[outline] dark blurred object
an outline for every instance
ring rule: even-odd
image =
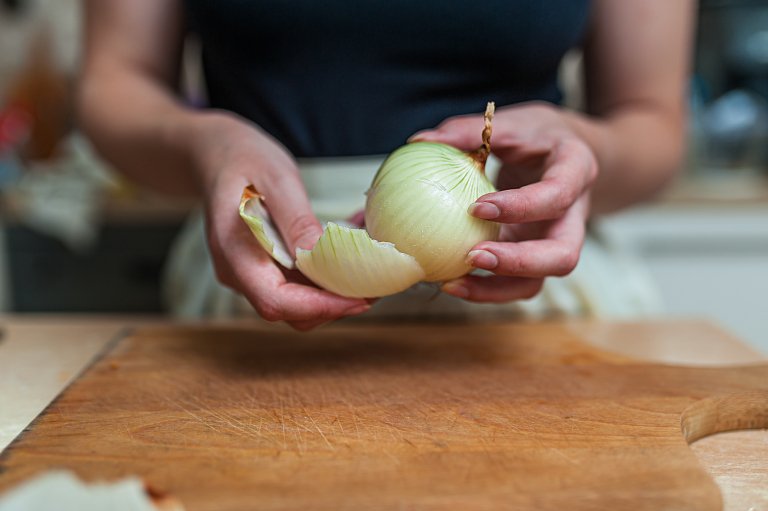
[[[103,227],[97,246],[86,254],[77,254],[66,248],[61,242],[20,225],[7,226],[6,233],[11,293],[11,312],[45,312],[154,313],[163,312],[160,284],[162,270],[167,252],[179,229],[179,223],[154,225],[112,225]]]
[[[695,76],[692,88],[692,131],[696,170],[702,170],[706,173],[725,171],[724,176],[736,171],[756,174],[768,172],[768,77],[768,0],[701,0],[695,63]]]
[[[733,89],[739,88],[752,90],[768,101],[768,0],[705,0],[701,2],[696,57],[696,71],[707,83],[710,97],[704,99],[713,99]]]
[[[2,0],[2,6],[5,10],[10,12],[14,14],[17,14],[24,10],[28,2],[24,0]]]

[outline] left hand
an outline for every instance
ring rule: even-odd
[[[480,196],[468,210],[473,216],[502,223],[499,240],[478,243],[468,254],[467,260],[473,267],[493,271],[491,276],[468,275],[445,283],[442,288],[444,292],[475,302],[504,302],[533,297],[539,292],[546,277],[568,275],[576,266],[584,240],[589,211],[589,191],[598,171],[596,159],[591,148],[571,129],[562,110],[546,103],[526,103],[497,110],[493,123],[491,151],[503,162],[496,185],[500,191]],[[483,124],[482,114],[450,118],[433,130],[423,131],[413,136],[410,141],[430,141],[446,143],[468,152],[480,147]]]

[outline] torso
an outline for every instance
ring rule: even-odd
[[[414,0],[304,1],[270,0],[186,0],[189,22],[202,39],[205,69],[211,106],[235,111],[277,137],[296,157],[341,156],[389,153],[416,131],[434,126],[449,116],[482,112],[487,100],[495,100],[499,106],[531,100],[560,101],[556,80],[558,65],[565,51],[581,42],[588,18],[589,0],[490,0],[478,2]]]

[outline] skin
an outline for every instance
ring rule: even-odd
[[[494,271],[491,277],[469,276],[444,284],[443,291],[472,301],[503,302],[535,296],[546,277],[565,275],[577,264],[589,216],[619,209],[650,197],[679,170],[683,149],[685,85],[694,7],[692,0],[596,0],[584,52],[588,112],[580,114],[537,102],[498,109],[494,122],[493,150],[503,163],[498,192],[478,198],[469,214],[503,223],[501,241],[479,243],[467,256],[473,266]],[[169,193],[202,195],[205,202],[208,242],[219,281],[242,293],[266,321],[285,321],[302,331],[332,320],[365,312],[371,305],[365,300],[344,298],[316,288],[298,273],[284,271],[262,251],[238,217],[237,206],[242,189],[251,182],[265,197],[266,204],[290,250],[312,247],[323,232],[309,205],[295,160],[280,143],[249,122],[231,113],[209,110],[196,112],[179,103],[176,93],[183,31],[180,0],[86,0],[86,47],[78,107],[81,124],[99,151],[127,176],[144,185]],[[417,134],[413,139],[439,141],[471,151],[480,145],[482,115],[450,118],[434,129]]]

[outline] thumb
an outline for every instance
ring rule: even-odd
[[[297,247],[308,250],[313,248],[321,236],[323,232],[322,226],[310,209],[304,212],[296,212],[292,218],[281,220],[276,218],[275,222],[282,235],[291,255],[295,257]]]
[[[278,179],[264,194],[264,201],[271,217],[285,243],[290,255],[295,256],[296,248],[309,249],[313,248],[323,231],[320,223],[312,211],[307,195],[298,173],[290,172]]]
[[[484,126],[483,117],[474,115],[470,116],[458,117],[449,119],[434,129],[420,131],[409,138],[407,142],[419,142],[419,141],[444,143],[465,151],[471,151],[479,148],[482,144],[482,133]]]

